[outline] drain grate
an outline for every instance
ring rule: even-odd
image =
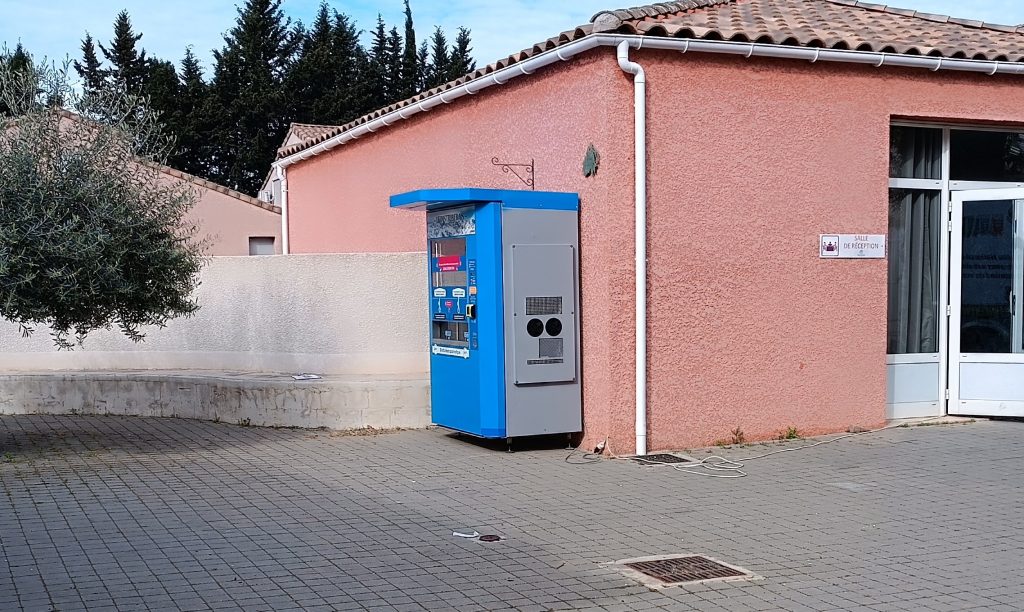
[[[653,454],[637,456],[633,457],[632,459],[637,462],[646,465],[671,464],[688,463],[689,460],[676,455],[662,453],[664,454]]]
[[[687,556],[679,557],[625,562],[623,565],[665,584],[676,584],[750,576],[747,572],[718,562],[703,556]]]

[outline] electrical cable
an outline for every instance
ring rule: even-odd
[[[601,457],[599,453],[584,453],[580,460],[571,461],[571,459],[577,454],[583,443],[582,441],[577,447],[573,448],[571,452],[565,457],[565,462],[571,465],[583,465],[597,463],[601,461]]]
[[[693,463],[671,463],[635,457],[627,459],[635,460],[654,465],[667,465],[680,472],[714,478],[732,479],[745,477],[748,475],[743,469],[746,463],[784,453],[804,450],[833,443],[842,440],[877,433],[896,428],[906,427],[908,424],[901,423],[872,430],[847,434],[797,447],[779,449],[758,455],[736,459],[729,459],[716,455],[712,455]],[[941,416],[925,419],[916,423],[921,424],[946,417]]]

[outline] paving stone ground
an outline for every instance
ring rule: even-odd
[[[0,418],[0,553],[0,610],[725,610],[1022,610],[1024,600],[1024,422],[994,422],[896,429],[749,463],[743,480],[710,479],[618,460],[571,466],[560,448],[535,449],[509,454],[434,430],[346,438],[325,432],[262,429],[171,419],[23,416]],[[748,569],[763,579],[652,591],[622,575],[607,563],[634,556],[699,552]],[[455,529],[501,534],[506,540],[489,544],[452,537]],[[733,457],[764,450],[756,446],[731,452]]]

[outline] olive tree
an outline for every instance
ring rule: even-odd
[[[13,67],[0,56],[0,108],[7,112],[0,119],[0,317],[19,325],[25,336],[37,326],[50,327],[57,348],[71,348],[95,330],[117,327],[134,342],[143,340],[145,327],[165,325],[172,318],[191,315],[199,308],[192,295],[199,282],[205,243],[197,238],[197,228],[186,219],[198,196],[188,184],[163,174],[161,165],[171,152],[172,142],[162,134],[159,118],[143,100],[117,89],[84,92],[69,79],[68,67],[44,63]]]

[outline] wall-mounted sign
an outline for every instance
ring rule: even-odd
[[[819,254],[821,258],[858,259],[884,259],[886,255],[886,235],[840,234],[836,235],[832,234],[827,235],[823,234],[820,238]]]

